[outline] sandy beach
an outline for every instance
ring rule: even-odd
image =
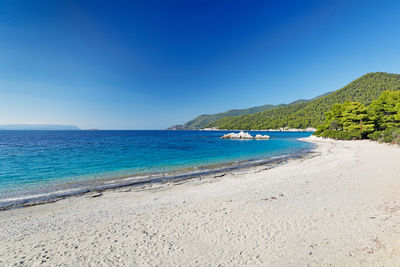
[[[367,141],[337,141],[308,138],[318,146],[310,158],[298,159],[271,169],[261,166],[181,182],[135,188],[123,188],[107,191],[97,195],[93,194],[67,198],[58,202],[0,212],[0,266],[60,265],[65,266],[123,266],[244,266],[400,266],[400,147]]]

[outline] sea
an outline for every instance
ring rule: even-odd
[[[0,209],[35,204],[84,193],[126,186],[134,186],[149,183],[162,183],[178,179],[188,179],[206,174],[223,172],[253,165],[269,165],[277,161],[281,162],[294,157],[298,157],[307,153],[313,148],[313,144],[297,140],[301,138],[311,136],[309,132],[262,132],[250,131],[251,135],[266,134],[272,137],[268,140],[228,140],[219,138],[227,132],[221,131],[180,131],[148,130],[42,131],[9,131],[0,131]]]

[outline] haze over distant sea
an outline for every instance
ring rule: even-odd
[[[72,125],[65,125],[47,124],[3,124],[5,125],[0,125],[0,130],[79,130],[81,129],[76,126]]]
[[[129,176],[140,175],[140,179],[148,181],[155,175],[162,178],[172,171],[191,171],[207,169],[209,165],[222,164],[219,168],[233,162],[250,161],[297,154],[306,152],[313,146],[309,143],[298,141],[297,138],[308,136],[312,133],[274,132],[268,132],[271,140],[224,140],[219,138],[226,132],[219,131],[81,131],[0,131],[0,147],[2,152],[0,156],[0,206],[5,199],[25,197],[30,197],[45,193],[51,198],[53,192],[64,190],[80,189],[89,190]]]

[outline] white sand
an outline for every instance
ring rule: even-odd
[[[317,151],[322,155],[309,159],[293,161],[287,164],[268,170],[263,167],[256,167],[228,174],[224,177],[196,179],[176,185],[155,186],[151,189],[131,191],[127,188],[106,192],[100,197],[93,198],[89,196],[72,197],[55,203],[0,212],[0,266],[17,265],[67,265],[71,266],[102,265],[142,265],[183,266],[192,265],[205,266],[230,265],[297,266],[302,265],[321,266],[325,265],[344,266],[400,266],[400,148],[366,141],[344,141],[314,140],[318,145]]]

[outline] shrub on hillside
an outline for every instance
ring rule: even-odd
[[[362,133],[359,131],[344,131],[332,130],[326,129],[328,130],[324,130],[319,136],[326,138],[330,138],[340,140],[355,140],[362,139]]]
[[[392,128],[391,130],[390,128],[388,135],[391,137],[387,139],[389,140],[388,141],[392,143],[395,143],[400,144],[400,128]]]
[[[373,133],[368,136],[370,139],[375,141],[387,143],[393,143],[400,144],[400,128],[388,128],[383,131],[378,131]]]
[[[376,131],[368,135],[368,138],[374,141],[380,141],[380,140],[382,137],[383,131]]]

